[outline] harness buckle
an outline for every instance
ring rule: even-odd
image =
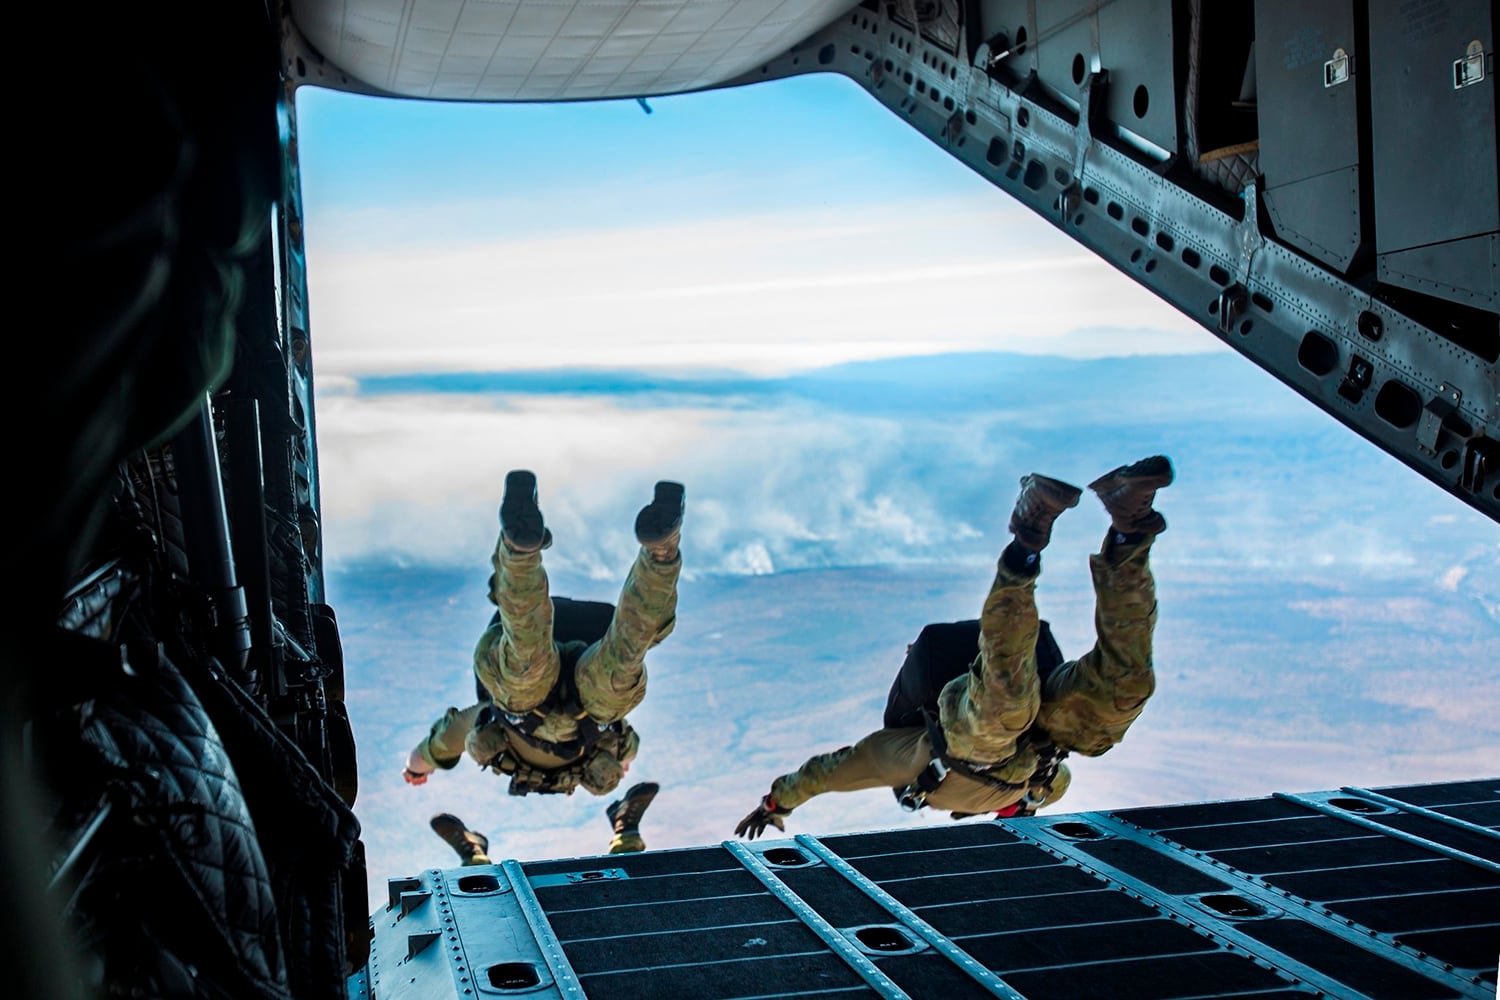
[[[899,804],[906,811],[915,812],[925,807],[927,795],[936,790],[950,772],[948,765],[940,758],[934,757],[913,782],[901,789],[893,789]]]
[[[917,788],[916,784],[911,784],[902,789],[894,789],[898,803],[903,810],[909,812],[917,812],[925,807],[926,793]]]

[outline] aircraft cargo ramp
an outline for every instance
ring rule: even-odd
[[[350,998],[605,997],[631,1000],[789,997],[1054,998],[1228,998],[1368,997],[1395,1000],[1495,996],[1500,933],[1500,777],[1478,780],[1324,792],[931,826],[822,837],[808,835],[697,848],[461,868],[390,880],[389,904],[372,915],[374,938],[369,965],[350,980]]]

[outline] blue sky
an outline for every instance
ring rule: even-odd
[[[664,781],[647,838],[658,848],[722,840],[774,775],[873,728],[900,650],[923,622],[974,616],[1020,475],[1035,470],[1083,484],[1112,466],[1160,451],[1178,460],[1179,481],[1161,499],[1171,527],[1160,546],[1159,694],[1124,748],[1079,767],[1064,811],[1473,776],[1500,753],[1500,681],[1480,663],[1500,642],[1500,535],[1495,524],[1368,444],[923,139],[847,80],[811,76],[737,91],[597,105],[480,106],[376,100],[307,89],[298,96],[325,550],[345,644],[375,905],[385,876],[449,862],[424,820],[439,809],[472,814],[504,857],[597,853],[607,842],[598,800],[509,803],[495,780],[466,767],[413,790],[399,782],[400,759],[437,713],[470,690],[467,658],[488,611],[482,594],[505,471],[533,468],[556,543],[546,561],[565,594],[612,600],[634,548],[630,521],[658,477],[689,484],[682,626],[652,658],[655,684],[638,721],[652,732],[634,777]],[[1082,561],[1104,528],[1089,497],[1049,549],[1046,616],[1075,655],[1092,626]],[[904,817],[882,793],[825,797],[792,832],[854,831],[947,817]],[[751,626],[765,645],[735,642]],[[720,691],[709,671],[740,683]],[[1437,663],[1452,689],[1429,680]]]
[[[1224,350],[1215,339],[957,163],[845,79],[820,75],[728,91],[655,100],[648,116],[636,102],[535,106],[462,105],[382,100],[309,90],[298,101],[316,362],[322,378],[378,371],[536,368],[578,362],[637,367],[686,366],[780,372],[861,358],[997,349],[1072,355]]]

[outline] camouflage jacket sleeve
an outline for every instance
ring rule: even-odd
[[[443,716],[431,725],[428,736],[418,744],[416,750],[425,762],[437,769],[449,770],[455,767],[465,750],[467,737],[485,703],[481,702],[462,709],[449,707]]]
[[[795,772],[778,777],[772,784],[771,795],[779,807],[790,810],[825,792],[851,791],[880,787],[895,788],[904,787],[916,778],[932,757],[930,747],[923,727],[878,730],[866,736],[853,745],[812,757]]]

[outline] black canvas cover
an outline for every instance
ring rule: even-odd
[[[883,720],[885,728],[899,728],[924,725],[923,708],[936,714],[938,696],[944,686],[967,669],[978,656],[979,620],[974,619],[947,623],[935,623],[925,626],[911,645],[889,693]],[[1036,647],[1038,671],[1043,681],[1064,660],[1047,621],[1041,620]]]

